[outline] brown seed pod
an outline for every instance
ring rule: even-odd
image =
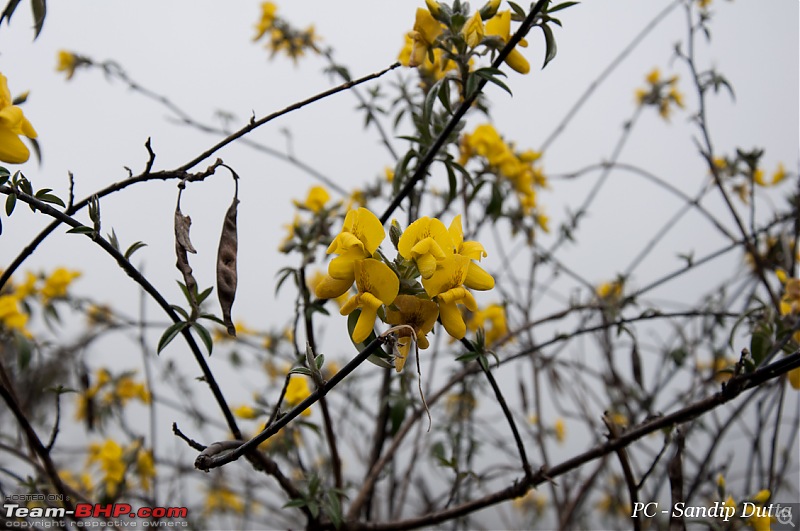
[[[219,245],[217,261],[217,290],[224,321],[228,334],[232,336],[237,334],[231,318],[231,309],[235,297],[237,284],[237,265],[236,267],[238,248],[237,225],[237,208],[239,201],[236,194],[225,216]]]

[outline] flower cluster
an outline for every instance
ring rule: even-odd
[[[657,107],[662,118],[668,121],[673,105],[684,109],[684,104],[683,95],[677,89],[678,76],[674,76],[662,81],[660,72],[658,68],[654,68],[645,78],[648,84],[647,88],[640,88],[636,90],[636,100],[641,107],[647,105]]]
[[[479,157],[485,161],[487,165],[486,171],[496,174],[500,178],[510,183],[518,198],[521,210],[526,215],[533,214],[538,226],[544,230],[548,231],[547,218],[537,206],[536,195],[536,190],[547,186],[547,180],[541,167],[534,165],[541,157],[541,153],[532,150],[518,151],[514,149],[514,145],[506,142],[492,124],[482,124],[477,126],[473,132],[463,134],[460,141],[460,148],[461,154],[459,162],[463,167],[471,158]]]
[[[17,332],[28,338],[33,337],[26,327],[30,316],[29,299],[38,298],[45,307],[56,300],[61,300],[68,297],[68,290],[73,280],[80,276],[80,272],[73,271],[60,267],[54,270],[49,276],[39,275],[27,271],[25,281],[19,284],[15,284],[12,278],[0,294],[0,331],[4,330],[12,333]]]
[[[21,109],[11,97],[6,77],[0,72],[0,161],[15,164],[25,163],[30,158],[30,151],[21,140],[20,135],[33,139],[37,138],[37,133]],[[22,100],[26,98],[17,98]]]
[[[151,396],[144,383],[135,381],[133,372],[124,372],[116,376],[112,374],[104,367],[95,372],[94,383],[90,385],[79,395],[75,415],[77,420],[85,420],[91,425],[97,420],[101,421],[109,415],[114,408],[120,409],[125,407],[131,400],[135,399],[145,404],[151,403]]]
[[[392,325],[407,325],[398,332],[398,355],[396,365],[397,371],[402,370],[412,341],[423,349],[429,346],[427,337],[438,317],[448,334],[459,340],[466,335],[466,326],[459,306],[477,312],[477,304],[470,290],[488,290],[494,288],[494,279],[474,261],[486,256],[483,246],[476,241],[464,241],[460,215],[453,219],[448,228],[437,218],[423,217],[414,222],[401,234],[395,221],[393,228],[398,256],[390,263],[378,249],[386,234],[378,218],[364,207],[347,212],[342,229],[329,246],[327,253],[338,255],[329,262],[328,274],[316,284],[315,295],[322,299],[336,298],[348,293],[355,282],[358,291],[341,306],[340,313],[344,316],[360,310],[357,321],[351,332],[353,341],[357,344],[365,342],[372,335],[377,317]]]
[[[317,38],[313,25],[303,30],[294,28],[284,20],[276,15],[277,7],[273,2],[263,2],[261,5],[262,15],[256,26],[256,34],[253,40],[257,41],[269,34],[267,48],[271,50],[271,56],[282,52],[295,61],[304,55],[307,50],[318,52],[316,45]]]
[[[715,157],[712,162],[713,166],[712,170],[721,180],[731,182],[731,188],[744,204],[749,204],[752,187],[765,188],[778,185],[786,180],[790,175],[786,170],[783,163],[779,163],[768,181],[764,170],[761,166],[761,158],[764,152],[760,149],[755,149],[748,151],[737,149],[735,156]]]
[[[413,29],[405,37],[405,43],[399,54],[398,59],[404,66],[417,67],[424,80],[435,81],[441,79],[451,71],[458,71],[461,64],[464,69],[469,70],[475,56],[485,55],[492,50],[500,50],[511,38],[511,11],[497,12],[501,0],[492,0],[479,10],[471,14],[465,11],[469,5],[465,3],[453,7],[431,0],[426,0],[427,9],[417,8]],[[527,74],[530,70],[530,64],[515,47],[504,61],[518,73]],[[524,38],[518,45],[522,47],[528,46]]]
[[[126,472],[131,468],[138,478],[140,486],[146,491],[150,490],[152,480],[156,473],[152,455],[152,451],[143,448],[140,442],[136,441],[126,448],[122,446],[114,440],[109,438],[102,443],[90,443],[87,459],[87,466],[96,465],[103,474],[102,482],[104,487],[106,497],[111,498],[116,497],[120,489],[125,483]]]

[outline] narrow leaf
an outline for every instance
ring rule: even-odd
[[[158,354],[184,329],[189,325],[187,322],[181,321],[180,322],[174,323],[169,327],[165,331],[162,335],[158,343],[157,350]]]
[[[197,332],[205,346],[210,356],[213,349],[213,343],[211,335],[209,331],[203,326],[196,322],[195,322],[190,326]]]

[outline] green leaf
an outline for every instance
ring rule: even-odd
[[[487,81],[495,84],[513,96],[512,92],[508,86],[500,80],[499,80],[497,76],[506,76],[503,72],[497,69],[491,68],[483,68],[476,71],[475,72],[476,75],[486,80]]]
[[[46,0],[31,0],[31,6],[33,14],[34,22],[34,32],[35,30],[34,39],[36,39],[39,35],[43,27],[44,22],[46,15]]]
[[[213,286],[203,290],[204,291],[197,295],[197,305],[202,304],[203,301],[210,295],[213,290]]]
[[[297,374],[309,377],[313,376],[312,375],[312,373],[310,369],[306,367],[296,367],[291,369],[288,373],[289,374]]]
[[[16,204],[16,194],[12,193],[7,196],[5,204],[6,215],[10,216],[12,214]]]
[[[188,312],[178,305],[172,304],[171,307],[174,310],[178,313],[188,321],[189,317],[189,316]]]
[[[68,232],[66,233],[79,234],[94,234],[94,229],[83,225],[79,225],[81,226],[74,227],[65,232]]]
[[[554,59],[557,53],[557,48],[555,39],[551,29],[547,24],[542,24],[541,26],[544,33],[546,44],[546,52],[542,69],[543,68],[546,67],[549,62]]]
[[[214,322],[223,326],[226,326],[224,321],[218,317],[212,314],[205,313],[201,314],[200,314],[198,318],[200,318],[210,320]]]
[[[147,246],[147,244],[141,241],[137,241],[129,246],[129,248],[125,251],[124,256],[126,260],[130,260],[131,256],[138,250],[143,247]]]
[[[314,359],[316,367],[318,370],[322,368],[325,360],[325,358],[324,354],[320,354]]]
[[[557,5],[547,10],[547,14],[553,13],[560,10],[579,4],[581,2],[573,1],[569,1]]]
[[[301,498],[296,498],[289,501],[285,504],[284,504],[283,508],[293,508],[304,507],[307,505],[307,501],[305,499]]]
[[[180,333],[190,324],[184,321],[180,321],[169,326],[162,335],[158,343],[157,350],[157,355]]]
[[[52,194],[48,194],[38,195],[37,193],[37,198],[46,203],[55,204],[64,208],[67,206],[64,203],[58,196]]]
[[[15,339],[17,354],[17,362],[19,370],[24,370],[28,368],[32,357],[32,346],[29,340],[23,335],[19,333],[15,333]]]
[[[6,168],[2,166],[0,166],[0,178],[4,178],[2,177],[8,178],[10,175],[10,171]],[[5,180],[0,180],[0,184],[4,184]]]
[[[213,343],[211,335],[205,327],[195,321],[191,326],[199,335],[207,350],[210,356],[213,349]]]
[[[119,242],[114,229],[112,227],[112,233],[107,235],[110,245],[117,251],[119,251]]]

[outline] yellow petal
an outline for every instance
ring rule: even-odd
[[[436,39],[442,32],[442,27],[440,23],[436,21],[428,10],[419,7],[416,12],[416,17],[414,27],[414,31],[418,32],[421,38],[429,48],[433,44]]]
[[[355,327],[353,331],[352,338],[355,343],[360,343],[366,340],[373,331],[377,314],[376,310],[370,307],[362,307],[362,309]]]
[[[514,48],[505,59],[506,64],[514,70],[521,74],[526,74],[530,72],[530,64],[518,50]]]
[[[792,387],[796,390],[800,390],[800,367],[788,371],[788,379]]]
[[[359,260],[355,262],[356,283],[360,293],[370,293],[387,305],[391,304],[397,296],[399,289],[399,279],[391,269],[384,263],[374,259]]]
[[[465,286],[471,289],[482,291],[493,289],[495,282],[492,276],[480,267],[477,263],[471,262],[469,265],[466,278],[464,282]]]
[[[352,285],[354,279],[347,280],[337,279],[326,275],[317,283],[314,289],[316,296],[321,299],[331,299],[339,297],[348,291]]]
[[[29,159],[30,153],[28,149],[23,142],[19,139],[18,135],[0,125],[0,161],[6,162],[12,164],[20,164],[25,162]]]
[[[457,254],[453,254],[438,262],[436,272],[428,279],[423,279],[422,282],[424,288],[429,297],[433,298],[441,293],[462,285],[467,276],[468,269],[471,262],[469,258]]]
[[[449,335],[456,339],[462,339],[466,333],[466,327],[461,313],[454,302],[453,303],[439,302],[439,313],[443,326]]]

